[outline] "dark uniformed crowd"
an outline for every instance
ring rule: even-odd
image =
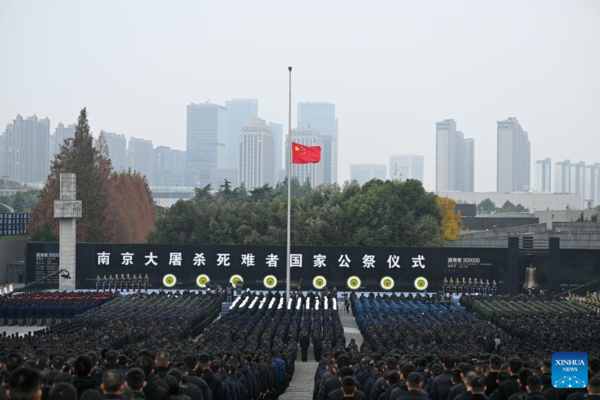
[[[124,297],[116,296],[61,294],[49,298],[44,295],[29,295],[18,300],[32,306],[51,303],[79,304],[84,312],[33,334],[0,336],[0,399],[37,400],[141,399],[156,400],[275,400],[286,390],[295,372],[297,353],[306,362],[311,355],[319,362],[314,381],[313,400],[335,400],[347,398],[388,400],[600,400],[600,339],[597,309],[584,303],[543,297],[519,296],[463,296],[460,304],[448,302],[444,296],[364,295],[352,294],[344,300],[365,340],[359,346],[354,339],[347,343],[337,306],[336,294],[326,293],[293,294],[288,302],[282,294],[245,292],[234,301],[229,312],[221,315],[222,293],[162,292],[152,294],[138,293]],[[588,351],[589,382],[586,389],[552,387],[550,355],[559,350]]]
[[[222,298],[220,294],[197,294],[188,292],[139,293],[116,299],[47,329],[20,337],[8,334],[0,338],[1,381],[0,400],[10,399],[96,399],[203,400],[274,400],[285,391],[293,375],[299,337],[306,330],[323,339],[325,349],[332,332],[343,339],[343,333],[337,317],[335,330],[332,325],[337,303],[312,295],[312,306],[308,296],[294,295],[288,305],[280,293],[257,294],[246,292],[236,299],[230,311],[217,320],[221,312]]]
[[[10,295],[0,297],[0,325],[50,325],[60,321],[69,319],[88,310],[99,307],[105,303],[116,298],[116,295],[108,293],[38,292],[31,292],[33,293]]]
[[[377,400],[600,400],[600,360],[596,357],[600,352],[599,315],[590,308],[579,308],[568,301],[537,297],[507,297],[499,298],[463,297],[463,305],[444,302],[444,296],[371,295],[350,296],[355,319],[364,339],[360,347],[339,345],[324,353],[316,374],[313,400],[336,400],[350,397]],[[553,388],[551,381],[551,357],[554,352],[567,349],[571,351],[587,351],[590,358],[587,366],[589,382],[587,388]],[[484,301],[499,311],[486,320],[469,311],[474,308],[477,301]],[[512,311],[506,314],[507,307]]]

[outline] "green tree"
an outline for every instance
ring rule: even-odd
[[[508,212],[515,212],[516,210],[516,208],[514,204],[507,200],[500,209],[499,212],[503,213]]]
[[[482,214],[488,214],[492,213],[496,211],[496,206],[494,202],[493,202],[488,198],[486,198],[477,205],[477,213]]]

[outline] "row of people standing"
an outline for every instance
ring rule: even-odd
[[[467,279],[463,277],[461,281],[458,277],[454,280],[452,277],[448,280],[445,276],[442,286],[443,294],[469,294],[492,295],[496,295],[498,287],[497,283],[494,279],[491,284],[488,278],[484,283],[483,279],[478,280],[470,278]]]
[[[150,280],[148,274],[142,275],[142,274],[130,276],[130,274],[121,274],[120,277],[117,273],[114,278],[112,274],[107,277],[105,274],[102,278],[99,274],[95,281],[97,291],[137,291],[143,290],[147,291],[150,285]]]

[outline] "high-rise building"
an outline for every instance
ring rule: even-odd
[[[226,108],[215,104],[206,103],[202,104],[195,104],[193,103],[187,106],[187,133],[186,138],[187,168],[190,180],[190,185],[197,186],[204,186],[211,183],[211,170],[219,168],[223,169],[227,167],[227,112]]]
[[[544,160],[540,160],[536,161],[535,166],[535,185],[534,190],[537,192],[551,192],[551,158],[545,158]]]
[[[55,129],[54,133],[51,137],[50,154],[52,160],[56,154],[60,153],[60,152],[65,140],[70,138],[74,138],[75,134],[75,124],[71,124],[66,126],[60,121]]]
[[[291,174],[292,178],[296,178],[300,184],[304,184],[308,180],[310,184],[313,188],[324,183],[323,180],[323,171],[324,169],[322,161],[317,163],[301,164],[292,164]],[[320,131],[311,127],[310,123],[306,122],[300,122],[297,128],[292,129],[292,141],[307,146],[323,146],[323,140],[321,136]],[[290,154],[286,151],[286,162],[288,162]]]
[[[146,176],[148,182],[153,182],[153,168],[154,161],[153,152],[153,144],[151,140],[141,139],[131,137],[129,140],[128,156],[129,160],[129,167],[134,171]]]
[[[153,160],[154,168],[152,186],[185,186],[185,176],[186,156],[185,151],[171,149],[170,147],[164,146],[157,146],[153,151]]]
[[[16,119],[12,123],[8,124],[4,133],[4,154],[0,155],[0,163],[4,161],[4,174],[8,177],[21,183],[45,183],[50,170],[50,122],[48,118],[38,119],[35,115],[24,119],[21,115],[17,115]]]
[[[274,184],[280,181],[279,178],[280,172],[283,167],[282,159],[283,153],[283,128],[282,124],[275,123],[271,122],[270,125],[274,140],[274,161],[275,159],[274,168]]]
[[[525,192],[530,190],[530,143],[527,132],[524,131],[516,118],[513,117],[506,120],[497,122],[497,192],[503,193],[518,192]]]
[[[569,160],[555,163],[555,177],[554,192],[559,193],[584,194],[585,178],[586,167],[585,162],[573,163]]]
[[[239,139],[239,149],[238,182],[244,184],[247,190],[252,190],[265,184],[274,185],[275,174],[274,139],[270,126],[262,119],[254,118],[250,123],[243,126]]]
[[[586,167],[585,162],[582,162],[571,164],[570,169],[570,175],[571,173],[570,182],[570,187],[568,193],[577,194],[584,194],[585,179],[585,175]]]
[[[474,176],[475,154],[475,150],[474,139],[468,138],[464,140],[464,170],[463,174],[464,178],[464,192],[474,192]]]
[[[4,134],[0,134],[0,179],[1,179],[6,176],[6,167],[5,163],[6,153],[6,140]]]
[[[108,148],[108,152],[113,168],[113,170],[119,172],[127,170],[129,167],[129,163],[127,155],[127,141],[124,135],[111,132],[103,132],[106,140],[106,144]]]
[[[308,122],[312,129],[319,131],[323,142],[322,149],[323,183],[328,184],[337,182],[338,178],[338,147],[339,143],[338,134],[338,121],[335,115],[335,105],[330,103],[322,102],[305,102],[298,103],[297,114],[297,120],[299,124],[303,122]]]
[[[569,193],[571,185],[570,184],[571,174],[570,170],[571,162],[569,159],[564,161],[558,162],[555,163],[554,172],[554,193]]]
[[[600,203],[600,163],[595,163],[595,164],[586,166],[585,178],[584,197],[584,205],[588,208],[592,208],[597,207]]]
[[[397,177],[402,181],[410,179],[418,180],[424,183],[424,157],[421,155],[415,155],[403,154],[401,155],[390,155],[388,165],[388,179],[393,180]]]
[[[456,130],[456,122],[451,119],[447,119],[436,123],[436,192],[445,192],[456,191],[469,192],[474,191],[474,139],[465,139],[463,133]]]
[[[386,166],[381,164],[350,164],[350,180],[356,180],[360,185],[364,185],[367,182],[373,179],[378,179],[384,181],[386,180]]]
[[[243,126],[250,124],[253,119],[258,118],[258,99],[234,99],[225,102],[225,106],[227,110],[227,168],[232,169],[238,169],[238,162],[239,138]]]

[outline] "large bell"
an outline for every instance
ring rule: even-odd
[[[531,265],[527,267],[525,271],[525,276],[523,288],[526,289],[537,289],[539,286],[537,279],[537,269],[532,265],[534,264],[529,264]]]

